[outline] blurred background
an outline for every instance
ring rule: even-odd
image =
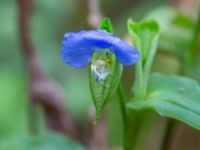
[[[83,149],[75,141],[87,147],[86,149],[97,149],[102,146],[99,150],[108,149],[104,147],[115,149],[120,148],[122,144],[122,129],[120,111],[116,99],[109,103],[108,108],[105,115],[97,126],[93,127],[94,110],[89,88],[88,73],[88,67],[79,69],[74,69],[69,66],[64,64],[60,57],[60,53],[61,43],[64,33],[73,31],[86,30],[96,28],[101,18],[105,17],[110,17],[116,34],[121,37],[127,39],[127,19],[131,18],[135,21],[139,21],[143,19],[152,18],[157,19],[161,27],[161,37],[159,45],[159,51],[156,57],[153,70],[163,72],[167,74],[179,74],[181,65],[181,55],[182,51],[189,49],[189,42],[192,36],[193,26],[198,16],[198,0],[92,0],[32,0],[32,6],[22,7],[24,0],[1,0],[0,3],[0,150],[39,150],[46,149],[50,150],[79,149]],[[62,102],[34,102],[34,91],[31,96],[32,85],[35,79],[31,73],[31,66],[28,60],[30,56],[25,54],[26,42],[24,43],[22,27],[29,28],[25,32],[30,37],[29,41],[36,54],[40,68],[45,74],[45,81],[51,81],[59,91],[62,98]],[[200,136],[198,132],[178,122],[176,134],[168,149],[185,150],[200,150]],[[159,117],[153,113],[155,124],[150,127],[151,132],[145,145],[148,150],[154,150],[159,149],[167,119]],[[130,95],[129,91],[133,78],[132,74],[134,70],[133,68],[126,68],[122,79],[126,92],[127,100]],[[62,125],[58,125],[66,115],[73,126],[78,126],[78,133],[67,132],[70,128],[70,126],[65,130]],[[27,25],[19,20],[29,11],[19,9],[30,9],[31,13],[26,17],[28,18]],[[199,81],[199,70],[189,75]],[[42,136],[31,139],[30,135],[40,133]],[[58,110],[60,105],[65,107],[62,113]],[[75,139],[74,141],[65,139],[67,137],[71,137]],[[59,106],[56,108],[48,106],[55,104]],[[175,25],[170,22],[174,21]]]

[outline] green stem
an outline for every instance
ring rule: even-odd
[[[125,103],[125,98],[122,85],[121,82],[117,90],[119,103],[120,104],[120,108],[123,122],[123,143],[125,148],[126,140],[126,129],[128,125],[127,126],[128,121],[127,123],[128,120],[127,119],[128,115],[127,117],[127,111]]]
[[[127,119],[126,130],[124,134],[124,149],[127,150],[133,150],[137,148],[139,142],[141,129],[140,127],[143,121],[142,118],[142,113],[138,112],[134,110],[129,110],[128,116]],[[134,96],[133,100],[136,101],[146,100],[145,99],[148,82],[148,78],[150,70],[150,65],[149,68],[142,69],[142,61],[140,61],[137,65],[136,63],[136,68],[135,83],[133,88]],[[153,61],[153,58],[152,59]]]
[[[163,141],[161,145],[160,150],[166,150],[170,149],[171,144],[173,136],[174,136],[174,131],[176,123],[175,124],[174,120],[170,119],[169,120],[166,127],[165,134],[163,138]]]
[[[128,118],[126,119],[128,119],[126,128],[124,136],[124,150],[133,150],[137,148],[139,140],[140,134],[141,119],[141,115],[140,112],[135,111],[133,110],[129,110]]]
[[[123,127],[125,128],[127,120],[127,112],[125,102],[125,98],[122,86],[122,84],[120,84],[117,90],[119,103],[120,103],[120,107],[123,121]]]
[[[141,119],[140,121],[140,113],[130,109],[128,111],[126,126],[124,132],[124,150],[134,150],[138,146],[140,131],[139,131]],[[134,94],[134,101],[137,101],[144,100],[146,91],[147,82],[142,69],[142,63],[141,61],[136,64],[136,66],[135,83],[133,87],[132,91]]]
[[[133,150],[137,148],[139,140],[140,132],[140,126],[142,121],[141,118],[141,113],[134,110],[129,110],[127,118],[127,122],[126,127],[124,134],[124,150]],[[144,74],[144,71],[142,65],[142,61],[140,60],[141,61],[136,64],[136,66],[135,83],[132,90],[134,94],[134,101],[138,101],[143,100],[145,99],[147,86],[148,82],[148,76],[149,72],[147,70]]]
[[[144,73],[142,69],[143,68],[142,65],[142,61],[140,60],[136,65],[136,69],[135,80],[134,87],[133,85],[132,91],[134,94],[134,100],[144,100],[142,99],[144,94],[145,94],[145,90],[144,83],[145,82],[144,79]]]

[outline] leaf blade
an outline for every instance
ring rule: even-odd
[[[158,74],[152,74],[149,79],[149,84],[147,94],[145,101],[139,102],[133,102],[128,104],[128,107],[134,109],[138,110],[147,109],[151,109],[163,116],[169,117],[183,122],[191,126],[196,129],[200,130],[200,88],[199,84],[195,81],[191,79],[185,77],[173,76],[169,76]]]

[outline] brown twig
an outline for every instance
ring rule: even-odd
[[[100,8],[100,1],[98,0],[88,0],[88,10],[89,8],[88,13],[88,23],[91,27],[96,29],[96,27],[97,29],[103,17],[103,15]]]
[[[170,146],[171,146],[173,141],[172,140],[175,134],[176,126],[177,125],[175,121],[171,119],[168,119],[167,122],[166,128],[163,139],[160,149],[161,150],[170,150]]]
[[[75,123],[72,119],[67,111],[65,110],[63,97],[58,87],[53,81],[49,80],[46,74],[42,68],[40,64],[37,56],[33,47],[33,45],[31,41],[31,37],[29,31],[29,22],[30,18],[33,8],[33,1],[31,0],[18,0],[19,12],[19,24],[20,34],[19,32],[21,42],[22,50],[22,54],[23,53],[28,74],[30,80],[29,87],[29,93],[31,101],[31,108],[34,108],[34,104],[38,104],[41,105],[44,111],[46,118],[47,125],[50,129],[61,132],[61,133],[70,135],[78,140],[79,136]]]
[[[100,120],[95,125],[94,123],[95,117],[96,119],[95,111],[96,110],[92,109],[91,110],[89,113],[88,121],[89,125],[89,133],[88,131],[89,137],[90,137],[88,141],[90,143],[86,144],[88,145],[88,149],[91,150],[108,150],[107,139],[107,131],[105,122],[106,122],[105,118],[106,112],[105,110],[101,116]]]

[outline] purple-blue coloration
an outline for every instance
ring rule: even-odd
[[[121,64],[127,65],[131,65],[137,62],[138,61],[140,56],[138,51],[133,48],[122,40],[114,35],[106,32],[107,31],[101,30],[91,30],[89,31],[82,31],[74,33],[72,32],[66,33],[64,36],[62,43],[61,55],[65,63],[70,65],[74,67],[83,67],[89,64],[91,60],[92,54],[93,52],[98,51],[104,49],[109,49],[113,51],[115,53],[118,60]]]

